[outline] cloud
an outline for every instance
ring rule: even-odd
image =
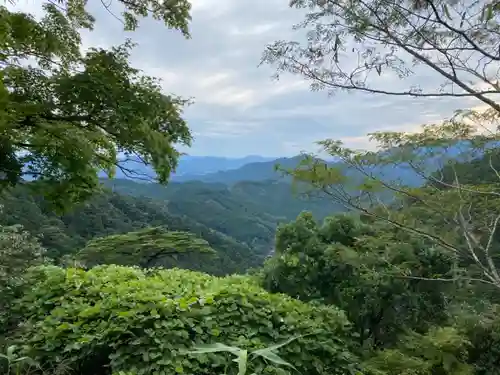
[[[286,75],[278,81],[272,79],[273,71],[269,66],[258,66],[266,45],[276,40],[301,38],[291,27],[304,18],[301,11],[289,8],[287,0],[192,0],[191,39],[185,39],[179,32],[165,28],[161,23],[150,19],[142,21],[138,30],[133,33],[123,33],[123,25],[104,9],[100,2],[89,2],[90,9],[97,19],[95,31],[83,34],[84,47],[95,46],[107,47],[124,42],[128,36],[138,44],[132,55],[132,63],[149,75],[161,78],[164,92],[194,98],[194,104],[186,109],[185,114],[195,139],[192,149],[184,150],[193,155],[214,155],[237,156],[252,154],[275,156],[293,155],[302,150],[317,151],[318,147],[314,142],[327,138],[342,139],[349,147],[372,147],[365,134],[379,130],[412,130],[419,124],[436,121],[449,116],[466,102],[448,98],[420,99],[352,93],[340,93],[330,97],[324,92],[310,92],[308,82],[296,76]],[[376,83],[392,90],[397,90],[408,86],[394,75],[384,74],[376,78]],[[423,69],[418,76],[418,83],[426,87],[435,84],[435,75]],[[24,11],[35,9],[36,0],[18,1]]]
[[[274,29],[276,29],[279,24],[275,23],[264,23],[262,24],[258,24],[246,27],[246,28],[235,26],[230,27],[229,31],[229,35],[238,38],[238,37],[259,36],[265,34],[267,34]]]

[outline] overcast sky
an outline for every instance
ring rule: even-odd
[[[90,0],[92,13],[98,17],[95,30],[84,38],[84,45],[105,47],[122,43],[128,36],[138,43],[132,57],[133,65],[144,70],[147,74],[161,78],[165,92],[194,98],[194,104],[186,110],[185,115],[195,139],[192,149],[186,150],[191,155],[243,156],[250,154],[269,156],[291,156],[303,151],[318,151],[315,142],[327,138],[341,139],[349,146],[364,148],[368,146],[366,133],[378,130],[410,130],[422,123],[428,123],[450,115],[460,104],[450,99],[417,100],[357,93],[341,93],[329,98],[326,93],[311,92],[307,84],[298,77],[289,76],[277,82],[271,79],[273,71],[270,66],[258,66],[265,45],[277,40],[295,38],[291,27],[303,17],[299,11],[288,8],[288,0],[193,0],[191,32],[193,38],[186,41],[179,32],[166,29],[161,23],[151,20],[142,21],[138,30],[128,34],[123,31],[123,25],[106,12],[98,0]],[[38,0],[19,0],[18,7],[36,11]],[[397,79],[385,77],[387,89],[399,84]],[[433,77],[421,76],[419,83]]]

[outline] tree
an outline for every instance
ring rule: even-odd
[[[8,285],[17,284],[16,279],[22,276],[23,272],[31,266],[41,264],[45,262],[44,253],[45,255],[45,248],[41,247],[39,241],[35,238],[29,235],[29,233],[23,230],[21,226],[0,226],[0,287],[3,291]]]
[[[148,268],[157,266],[161,266],[162,259],[166,257],[174,257],[181,254],[194,252],[198,253],[215,254],[215,252],[206,241],[188,232],[170,231],[160,227],[148,228],[137,231],[124,234],[120,234],[94,239],[88,242],[85,248],[80,251],[78,255],[79,260],[83,261],[86,265],[91,266],[101,264],[114,264],[132,266],[137,265],[144,268]]]
[[[291,5],[297,8],[309,8],[310,12],[300,27],[309,29],[306,45],[296,42],[278,41],[267,48],[262,60],[276,66],[278,75],[283,72],[298,74],[311,81],[312,90],[327,89],[331,94],[338,90],[358,91],[376,94],[415,97],[440,97],[475,98],[485,106],[479,110],[463,110],[442,124],[427,126],[417,133],[380,132],[369,135],[378,147],[377,153],[348,149],[341,142],[331,139],[320,142],[325,151],[342,161],[334,168],[311,157],[292,173],[298,181],[309,182],[332,198],[336,202],[424,237],[453,253],[474,268],[472,280],[500,287],[500,274],[493,256],[499,221],[499,172],[493,162],[491,149],[500,137],[497,129],[500,107],[494,95],[499,93],[498,64],[500,60],[498,4],[491,1],[412,0],[401,2],[389,0],[352,1],[330,0],[292,0]],[[456,162],[470,161],[484,155],[483,167],[490,170],[490,182],[482,184],[466,182],[454,170]],[[407,88],[391,90],[385,87],[378,76],[397,76]],[[438,87],[421,86],[421,75],[431,76]],[[453,176],[452,180],[445,180],[436,170]],[[396,178],[395,174],[413,177],[412,181]],[[441,169],[447,164],[451,165],[447,171]]]
[[[378,375],[431,375],[435,374],[450,375],[470,375],[477,374],[472,366],[467,362],[470,343],[462,333],[453,327],[434,327],[424,335],[420,335],[413,332],[401,339],[398,347],[377,352],[372,358],[368,359],[364,365],[369,374]]]
[[[268,47],[263,56],[263,61],[276,66],[278,75],[283,72],[298,74],[311,81],[312,90],[326,89],[331,92],[341,89],[388,95],[418,97],[467,97],[476,98],[489,108],[499,112],[500,106],[491,96],[500,92],[498,84],[499,40],[498,4],[492,1],[408,0],[402,1],[386,0],[291,0],[291,7],[310,9],[305,19],[298,27],[308,29],[306,43],[278,41]],[[383,81],[376,78],[383,75],[399,77],[407,87],[392,90],[383,86]],[[419,77],[423,74],[430,76],[437,85],[433,87],[422,86]]]
[[[133,43],[127,40],[124,44],[110,49],[92,48],[86,52],[80,52],[81,42],[79,29],[93,29],[94,18],[85,9],[85,2],[72,0],[45,1],[43,8],[45,13],[40,21],[28,14],[10,11],[4,6],[0,6],[0,75],[2,79],[0,86],[0,171],[2,187],[16,185],[24,179],[36,180],[36,186],[59,208],[86,198],[99,187],[98,173],[102,170],[112,177],[116,168],[121,168],[124,172],[137,178],[145,178],[124,165],[123,161],[133,161],[153,165],[159,181],[164,183],[176,166],[179,155],[175,144],[190,144],[191,134],[180,113],[187,101],[176,96],[162,94],[159,80],[144,75],[129,65],[128,60]],[[167,27],[178,29],[187,37],[190,5],[187,0],[177,0],[166,2],[156,0],[138,1],[121,0],[125,29],[134,31],[140,17],[151,16],[164,22]]]
[[[11,321],[10,308],[14,299],[19,296],[20,290],[24,280],[24,274],[29,267],[46,263],[45,250],[40,244],[37,238],[33,237],[20,226],[0,226],[0,339],[6,331],[11,328]]]
[[[374,219],[380,220],[430,241],[444,250],[454,254],[460,266],[466,266],[470,272],[468,276],[460,275],[447,279],[437,278],[446,281],[467,280],[500,288],[500,279],[498,267],[498,228],[500,220],[500,174],[492,161],[498,152],[498,132],[484,132],[479,122],[466,121],[477,119],[472,112],[467,112],[440,125],[426,126],[418,133],[382,132],[371,134],[371,138],[378,143],[378,150],[371,152],[353,150],[343,146],[341,142],[330,140],[320,142],[326,151],[342,161],[332,166],[309,156],[299,168],[290,172],[296,180],[308,182],[335,201]],[[486,181],[478,180],[471,182],[469,169],[463,166],[470,162],[479,162],[491,172]]]
[[[327,218],[322,225],[318,224],[309,213],[304,213],[294,222],[282,226],[277,230],[275,255],[267,262],[264,271],[264,281],[269,291],[285,293],[303,301],[316,301],[343,309],[356,330],[361,347],[387,347],[396,343],[397,337],[408,329],[415,329],[422,333],[433,323],[439,324],[446,319],[447,291],[454,285],[446,284],[439,288],[427,281],[419,278],[434,275],[447,275],[453,268],[453,259],[444,254],[424,240],[386,225],[364,223],[353,215],[338,215]],[[409,274],[415,278],[404,277]]]

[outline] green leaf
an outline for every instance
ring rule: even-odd
[[[290,367],[296,370],[295,366],[284,360],[271,350],[261,349],[263,350],[259,350],[259,353],[255,355],[260,356],[276,364]]]
[[[443,11],[446,17],[450,20],[452,20],[451,15],[450,15],[448,7],[446,3],[443,3],[442,7],[443,9]]]
[[[292,337],[280,343],[270,346],[266,348],[253,351],[252,354],[259,355],[261,355],[261,351],[262,352],[274,351],[282,347],[287,345],[292,342],[300,338],[302,338],[306,336],[314,334],[315,333],[311,333],[309,334]]]
[[[181,351],[181,353],[186,354],[199,354],[219,352],[230,352],[238,355],[241,350],[240,348],[225,345],[221,343],[213,343],[215,344],[211,344],[201,345],[195,346],[194,350],[185,351]]]
[[[493,18],[493,5],[491,2],[487,7],[487,12],[486,21],[488,22],[492,20]]]
[[[245,375],[247,370],[248,353],[247,350],[240,350],[238,354],[237,363],[238,361],[238,375]]]

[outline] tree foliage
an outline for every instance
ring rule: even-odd
[[[452,271],[453,259],[444,255],[424,241],[383,225],[366,224],[353,216],[335,216],[327,219],[320,226],[310,214],[303,214],[294,222],[280,227],[277,232],[276,253],[267,264],[265,270],[265,284],[271,291],[282,292],[304,301],[319,301],[323,303],[338,306],[346,312],[358,335],[360,344],[365,347],[383,347],[394,344],[400,335],[408,329],[414,329],[423,333],[434,323],[443,323],[446,319],[446,306],[449,301],[446,295],[449,285],[435,286],[419,277],[445,276]]]
[[[29,267],[42,264],[48,261],[45,256],[46,251],[40,244],[37,238],[32,236],[19,225],[14,226],[0,226],[0,345],[2,340],[4,333],[12,327],[12,323],[10,313],[10,309],[14,300],[21,292],[21,287],[24,282],[24,274]]]
[[[29,288],[19,304],[18,312],[25,320],[19,337],[27,350],[26,354],[45,366],[53,366],[63,360],[60,352],[65,354],[68,367],[80,375],[101,375],[109,372],[128,371],[135,374],[176,373],[218,374],[231,367],[232,358],[222,353],[186,356],[185,352],[197,345],[219,342],[249,350],[265,348],[295,336],[303,336],[279,349],[280,357],[292,363],[301,373],[316,374],[347,374],[355,365],[355,357],[349,352],[350,334],[347,320],[342,312],[332,307],[311,306],[282,295],[269,294],[246,278],[239,276],[220,279],[189,271],[175,270],[146,272],[138,269],[114,266],[100,266],[88,271],[70,268],[66,270],[54,266],[32,269],[28,275]],[[294,371],[278,370],[276,365],[261,359],[251,362],[249,370],[256,373],[288,374]]]
[[[371,134],[372,139],[379,144],[377,151],[362,151],[349,149],[336,140],[327,140],[320,142],[326,151],[342,161],[333,167],[309,156],[300,168],[289,172],[299,181],[308,182],[335,201],[375,219],[380,220],[428,240],[457,257],[464,263],[470,266],[468,280],[500,287],[499,273],[497,267],[499,210],[499,176],[497,168],[491,161],[497,152],[497,132],[483,128],[483,124],[478,122],[484,115],[469,111],[439,125],[424,126],[422,131],[414,133],[394,132],[382,132]],[[471,184],[469,168],[463,166],[472,161],[491,171],[486,181],[478,180]],[[388,178],[383,172],[394,169],[404,175],[410,172],[419,179],[417,183],[409,183],[403,178]],[[493,175],[497,180],[491,183]]]
[[[380,351],[366,362],[365,366],[369,373],[375,375],[421,375],[444,374],[470,375],[474,374],[474,367],[467,363],[468,351],[471,344],[457,329],[450,327],[441,327],[437,328],[433,327],[429,332],[424,335],[412,333],[405,337],[399,344],[398,348]]]
[[[60,208],[86,198],[99,187],[98,172],[103,171],[112,176],[122,160],[131,158],[154,166],[160,182],[166,182],[171,171],[175,168],[179,154],[174,147],[179,143],[190,145],[191,135],[180,113],[186,101],[175,96],[162,94],[159,80],[144,75],[129,65],[128,60],[133,44],[129,41],[110,49],[93,48],[81,53],[80,29],[93,29],[94,17],[85,10],[85,2],[69,0],[43,3],[44,16],[37,20],[29,14],[11,11],[5,6],[0,6],[0,74],[2,83],[0,87],[0,151],[2,158],[0,169],[3,185],[15,185],[25,178],[37,181],[34,185]],[[185,0],[176,0],[172,2],[123,0],[125,28],[134,30],[140,17],[151,16],[188,35],[189,3]]]
[[[216,254],[206,241],[189,232],[169,231],[165,228],[158,227],[154,228],[148,228],[137,231],[94,239],[88,242],[86,246],[78,252],[77,258],[82,261],[88,266],[92,266],[102,264],[113,264],[148,268],[162,266],[162,258],[175,257],[186,253],[207,254]]]

